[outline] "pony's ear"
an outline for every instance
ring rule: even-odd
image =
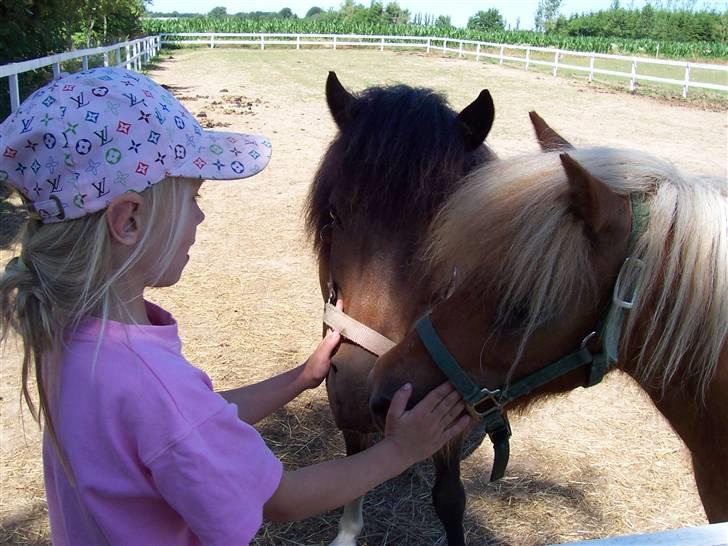
[[[549,126],[534,110],[528,113],[534,128],[537,140],[543,151],[547,152],[573,149],[574,147],[567,140],[562,137]]]
[[[462,110],[458,116],[463,132],[464,138],[468,151],[472,151],[483,143],[493,125],[495,113],[493,100],[488,90],[484,89],[474,101]]]
[[[593,234],[597,236],[616,229],[629,229],[629,219],[625,212],[625,198],[611,190],[606,184],[590,173],[567,153],[561,153],[560,158],[568,180],[570,209],[572,213],[582,220]]]
[[[339,81],[334,71],[329,71],[326,83],[326,98],[329,109],[338,127],[341,128],[351,119],[351,106],[356,100],[354,96],[345,89]]]

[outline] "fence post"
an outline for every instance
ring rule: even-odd
[[[337,36],[334,36],[333,39],[333,49],[336,50],[337,48]]]
[[[480,55],[480,50],[481,46],[479,42],[476,47],[476,62],[479,61]]]
[[[500,51],[499,64],[503,64],[504,49],[504,45],[501,45]]]
[[[264,36],[265,35],[261,35],[261,50],[263,50],[265,49]]]
[[[590,63],[589,82],[590,84],[593,80],[594,74],[595,54],[593,52],[590,59]]]
[[[104,67],[108,67],[109,65],[109,54],[108,52],[104,52],[103,57],[103,65]]]
[[[60,78],[61,72],[60,64],[58,61],[57,63],[53,63],[52,67],[54,78],[55,79],[56,79]]]
[[[448,40],[446,39],[444,39],[443,44],[443,55],[444,57],[447,53],[447,46]]]
[[[114,66],[121,66],[122,62],[121,55],[121,48],[119,47],[116,51],[116,65]]]
[[[11,74],[9,77],[9,86],[11,106],[11,112],[17,111],[20,105],[20,98],[18,80],[18,74]]]
[[[526,51],[525,70],[528,71],[530,62],[530,47],[527,47]]]
[[[126,68],[127,70],[131,70],[131,62],[129,61],[130,57],[130,46],[126,44],[125,49],[125,54]]]
[[[215,36],[214,34],[210,34],[210,47],[211,49],[215,47]]]
[[[427,54],[431,53],[430,52],[431,46],[431,38],[427,38]]]
[[[635,91],[636,83],[636,71],[637,63],[636,59],[633,59],[632,64],[631,70],[630,91],[633,92]]]
[[[384,37],[381,38],[380,47],[380,51],[384,52]]]
[[[300,35],[297,35],[296,38],[296,49],[299,50],[300,50]]]
[[[462,39],[459,43],[459,57],[462,58],[463,56],[463,43]]]
[[[556,76],[557,74],[558,65],[559,57],[559,51],[556,51],[554,61],[554,65],[553,76]]]
[[[685,74],[683,89],[683,98],[687,98],[690,78],[690,62],[686,63]]]
[[[88,69],[88,56],[86,56],[84,55],[82,59],[82,66],[84,71],[87,71]]]

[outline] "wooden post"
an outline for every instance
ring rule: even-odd
[[[131,66],[130,55],[130,47],[128,44],[125,46],[125,50],[126,56],[125,54],[126,68],[127,70],[131,70]]]
[[[447,53],[447,46],[448,40],[446,39],[444,39],[443,44],[443,55],[444,57]]]
[[[459,43],[459,57],[462,58],[463,56],[463,43],[462,39]]]
[[[215,47],[215,36],[216,35],[212,34],[210,36],[210,47],[211,49]]]
[[[481,46],[479,42],[476,47],[476,61],[479,61],[480,55]]]
[[[501,45],[500,52],[499,64],[503,64],[504,49],[504,45]]]
[[[18,79],[18,74],[11,74],[9,77],[9,86],[11,106],[11,112],[14,112],[18,110],[20,105],[20,99]]]
[[[683,98],[687,98],[690,79],[690,62],[686,63],[684,82],[683,89]]]
[[[637,63],[636,59],[633,59],[632,64],[631,70],[630,91],[634,93],[636,86],[636,71]]]
[[[52,67],[54,78],[55,79],[61,78],[60,77],[61,73],[61,69],[59,61],[55,63],[53,63]]]
[[[383,52],[384,50],[384,43],[385,45],[384,37],[381,38],[380,47],[380,51]]]
[[[554,61],[553,77],[557,75],[558,64],[559,58],[559,51],[556,51]]]
[[[530,47],[527,47],[526,51],[525,70],[528,71],[530,62]]]
[[[87,71],[88,69],[88,56],[84,55],[82,59],[82,67],[84,71]]]
[[[300,50],[300,35],[297,35],[296,38],[296,49],[299,50]]]
[[[104,52],[103,57],[103,65],[104,67],[108,67],[109,65],[109,56],[108,52]]]
[[[427,54],[430,54],[431,46],[431,38],[428,38],[427,41]]]
[[[593,52],[592,55],[590,59],[590,62],[589,83],[593,82],[594,72],[595,56]]]
[[[337,48],[337,36],[334,36],[333,39],[333,49],[336,50]]]

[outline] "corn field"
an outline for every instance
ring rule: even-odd
[[[296,33],[433,36],[542,47],[551,47],[575,51],[694,60],[706,59],[724,61],[728,60],[728,43],[716,42],[677,42],[642,39],[638,40],[617,38],[589,37],[575,37],[529,31],[513,31],[477,32],[464,29],[416,25],[343,24],[339,22],[280,19],[249,20],[230,17],[226,18],[195,17],[171,19],[143,19],[142,29],[149,34],[189,32],[272,33]]]

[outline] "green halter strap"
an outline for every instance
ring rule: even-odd
[[[582,367],[589,367],[585,388],[598,384],[616,361],[624,310],[632,308],[636,294],[636,286],[627,300],[620,293],[620,280],[624,271],[633,265],[627,257],[615,285],[613,299],[606,319],[613,333],[602,345],[602,351],[593,353],[586,347],[590,339],[599,333],[601,339],[604,329],[600,326],[584,338],[579,349],[509,385],[493,390],[481,387],[465,372],[438,336],[428,314],[419,319],[414,328],[432,359],[461,395],[471,416],[484,420],[485,430],[494,446],[494,459],[490,481],[495,481],[503,476],[508,463],[511,429],[503,409],[507,403],[530,393],[558,378]],[[628,256],[633,251],[638,237],[645,231],[649,220],[649,211],[643,195],[631,194],[632,224],[628,246]],[[639,265],[641,261],[632,259]]]

